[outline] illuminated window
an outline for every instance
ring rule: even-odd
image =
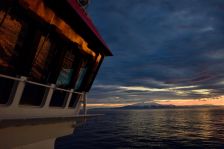
[[[74,87],[75,90],[79,90],[82,85],[83,82],[86,75],[88,69],[87,60],[83,60],[81,65],[81,69],[80,67],[78,78],[75,85],[75,89]]]
[[[47,66],[48,65],[47,60],[49,60],[49,56],[51,47],[51,43],[50,39],[46,36],[42,35],[40,38],[40,41],[38,45],[36,53],[34,58],[33,63],[31,70],[31,76],[37,80],[44,80],[46,76],[46,72]]]
[[[71,49],[69,50],[67,50],[63,60],[62,67],[60,71],[59,75],[57,79],[56,85],[59,86],[66,86],[70,84],[74,71],[73,64],[75,59],[75,55],[73,50]]]
[[[21,31],[22,27],[22,23],[14,18],[13,18],[9,12],[5,10],[1,10],[0,13],[0,23],[1,21],[0,28],[0,67],[12,69],[14,67],[11,63],[12,59],[17,55],[16,51],[14,49],[17,43],[19,35]]]

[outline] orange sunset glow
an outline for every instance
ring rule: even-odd
[[[182,99],[164,100],[153,100],[153,102],[163,105],[167,105],[184,106],[204,106],[202,105],[224,106],[224,96],[219,96],[221,97],[211,98],[193,99]],[[129,103],[89,103],[88,106],[90,108],[113,108],[126,106],[131,105],[137,104],[137,102],[131,102]]]
[[[224,105],[224,96],[219,96],[221,97],[214,98],[210,98],[194,99],[188,99],[172,100],[156,100],[155,102],[159,104],[169,105],[167,104],[169,104],[177,106],[191,106],[206,105],[222,106]]]

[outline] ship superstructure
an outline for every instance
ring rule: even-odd
[[[1,125],[6,121],[15,120],[19,120],[51,118],[66,118],[78,116],[82,103],[86,110],[86,94],[90,89],[100,66],[105,56],[111,56],[112,54],[99,34],[87,14],[83,5],[82,1],[72,0],[0,0],[0,119]]]

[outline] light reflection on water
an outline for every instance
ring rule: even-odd
[[[172,148],[190,147],[205,148],[224,148],[224,109],[199,108],[195,109],[165,109],[145,110],[101,111],[97,111],[106,115],[104,116],[89,120],[86,124],[76,130],[75,134],[57,139],[56,144],[56,148],[108,148],[147,148],[151,147]]]

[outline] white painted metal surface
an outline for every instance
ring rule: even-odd
[[[57,88],[55,84],[48,85],[35,82],[27,80],[27,77],[22,76],[19,78],[8,76],[1,74],[0,73],[0,77],[6,79],[13,80],[14,84],[11,90],[10,98],[8,103],[3,105],[0,105],[0,120],[17,119],[41,118],[63,117],[73,117],[78,115],[81,107],[82,102],[84,106],[84,108],[83,106],[86,115],[86,99],[85,92],[76,92],[75,93],[73,89],[68,90],[60,88]],[[24,89],[27,83],[34,85],[41,86],[46,88],[44,98],[42,103],[41,106],[23,105],[19,104],[24,91]],[[66,92],[65,102],[63,106],[59,107],[53,107],[49,106],[50,103],[52,99],[53,92],[57,90],[61,90],[60,91]],[[73,94],[78,94],[82,95],[77,99],[77,104],[73,107],[69,107],[69,104]]]

